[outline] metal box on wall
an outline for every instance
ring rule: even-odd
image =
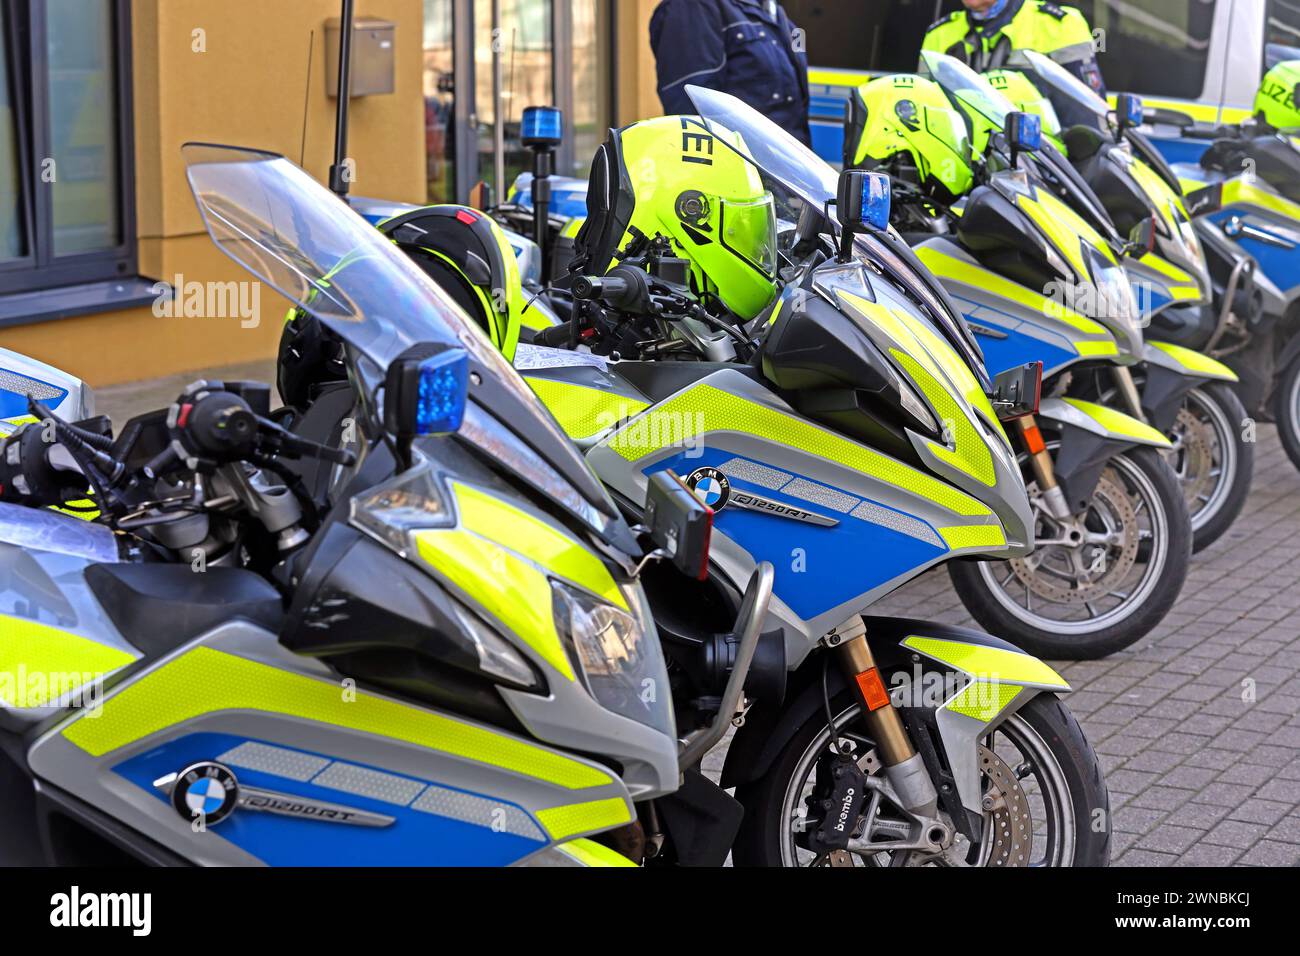
[[[351,55],[351,97],[393,93],[395,89],[395,23],[377,18],[356,17],[354,21]],[[339,81],[338,73],[341,36],[341,21],[336,17],[325,22],[326,40],[326,71],[327,93],[330,97],[336,97]]]

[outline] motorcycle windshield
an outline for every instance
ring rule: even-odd
[[[988,80],[960,61],[950,56],[925,50],[920,56],[924,73],[941,87],[951,100],[976,113],[998,130],[1004,129],[1006,116],[1017,108],[1006,96],[995,89]]]
[[[349,207],[284,157],[256,150],[203,144],[188,144],[182,148],[189,182],[208,231],[220,250],[314,316],[383,371],[402,351],[419,342],[458,344],[473,336],[470,323],[426,275]]]
[[[714,90],[688,85],[685,90],[700,117],[740,135],[747,153],[744,157],[759,169],[768,188],[776,194],[778,218],[794,221],[798,214],[790,200],[792,196],[823,212],[837,198],[839,175],[829,164],[789,133],[736,97]],[[858,237],[854,250],[869,257],[887,272],[891,279],[924,303],[946,339],[956,348],[987,390],[991,385],[979,347],[968,327],[939,284],[891,228],[890,232]],[[838,222],[828,214],[828,228],[838,233]],[[726,140],[720,137],[716,141],[726,146]]]
[[[1099,129],[1106,130],[1109,106],[1097,93],[1051,58],[1032,50],[1021,50],[1014,54],[1014,58],[1021,58],[1040,82],[1040,88],[1045,87],[1044,91],[1056,105],[1057,97],[1099,118]]]
[[[608,496],[575,447],[480,328],[411,260],[346,204],[281,155],[256,150],[207,144],[187,144],[183,149],[189,183],[211,238],[224,253],[324,324],[368,361],[357,365],[370,389],[378,387],[391,362],[413,345],[424,342],[465,347],[484,382],[475,397],[512,435],[498,441],[479,436],[479,445],[603,537],[627,551],[626,530]],[[480,421],[471,406],[466,425]]]

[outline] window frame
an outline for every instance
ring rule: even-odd
[[[15,106],[20,179],[19,192],[27,255],[0,261],[0,294],[30,292],[135,277],[138,262],[134,176],[134,125],[130,7],[129,0],[109,0],[115,72],[116,118],[116,201],[118,205],[120,243],[112,248],[56,256],[54,250],[52,190],[40,188],[38,157],[51,155],[51,121],[46,79],[49,69],[47,8],[42,0],[2,0],[5,29],[0,41],[5,43]]]

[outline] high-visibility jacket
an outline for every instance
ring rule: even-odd
[[[1012,55],[1015,51],[1029,49],[1048,56],[1068,69],[1103,96],[1105,88],[1097,61],[1094,40],[1089,24],[1081,12],[1075,8],[1044,0],[1011,0],[1006,9],[988,21],[973,20],[965,10],[956,12],[932,25],[924,38],[923,49],[951,55],[965,62],[978,72],[1015,65]]]

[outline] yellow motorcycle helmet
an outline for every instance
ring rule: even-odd
[[[904,180],[912,181],[928,195],[942,202],[951,202],[966,193],[974,184],[971,143],[965,119],[951,104],[943,89],[932,80],[911,74],[896,74],[875,79],[856,89],[851,97],[846,127],[844,160],[846,168],[889,169]]]
[[[755,317],[776,297],[777,231],[774,201],[739,134],[697,116],[666,116],[614,129],[594,157],[587,196],[588,216],[575,240],[576,259],[570,271],[585,269],[602,275],[637,235],[666,237],[676,254],[690,263],[691,285],[702,298],[714,297],[744,322]]]
[[[1034,114],[1040,116],[1043,135],[1064,155],[1067,151],[1062,137],[1063,129],[1057,113],[1051,102],[1023,72],[1007,69],[985,71],[984,75],[992,87],[1008,99],[1018,111]]]

